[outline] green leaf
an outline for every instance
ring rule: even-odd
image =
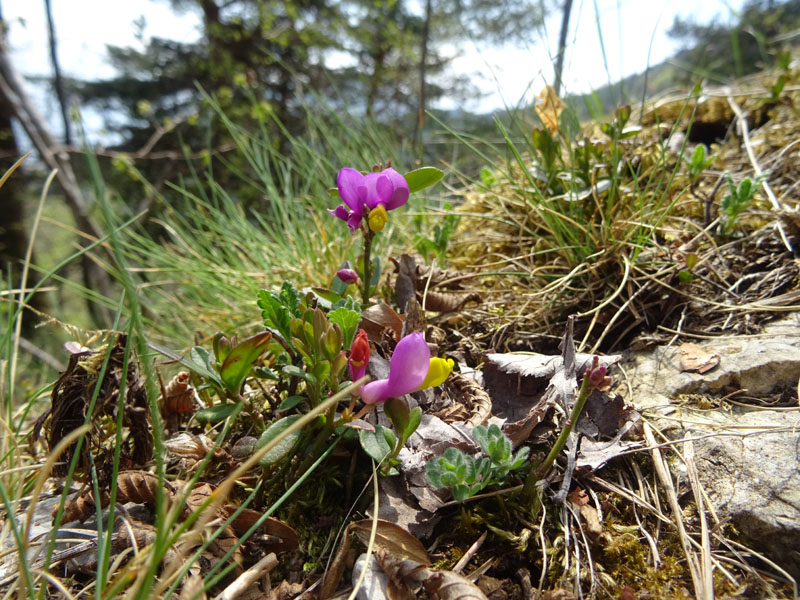
[[[215,424],[225,420],[235,412],[239,408],[239,404],[234,403],[230,404],[221,404],[200,410],[195,414],[195,418],[198,422],[203,423]]]
[[[298,305],[300,304],[301,296],[300,292],[288,281],[284,281],[278,294],[278,298],[283,306],[284,306],[295,316],[299,315],[299,310]]]
[[[348,349],[352,346],[361,318],[361,313],[345,307],[340,307],[328,314],[328,318],[330,322],[338,324],[342,333],[342,347]]]
[[[381,262],[380,257],[376,257],[371,258],[372,271],[371,276],[371,280],[369,284],[370,288],[375,288],[380,283],[381,269]]]
[[[290,327],[291,315],[288,309],[281,304],[280,300],[275,297],[269,292],[265,290],[261,290],[258,295],[258,305],[262,310],[262,316],[266,326],[276,332],[283,339],[288,342],[291,340],[291,332]]]
[[[473,439],[479,444],[483,452],[488,455],[489,453],[489,443],[490,441],[487,428],[483,426],[477,426],[473,428],[472,435]]]
[[[283,367],[282,372],[287,375],[299,378],[313,385],[316,381],[313,375],[310,374],[298,367],[293,365],[287,365]]]
[[[279,411],[287,411],[308,400],[303,396],[298,396],[296,395],[288,397],[282,401],[278,408]]]
[[[691,272],[686,270],[682,270],[678,272],[678,278],[680,282],[684,284],[689,284],[693,282],[694,277]]]
[[[224,361],[231,349],[231,340],[226,337],[223,332],[219,331],[213,336],[212,346],[215,358],[220,363]]]
[[[453,488],[453,496],[456,501],[461,502],[473,495],[469,487],[465,485],[458,485]]]
[[[406,429],[403,433],[404,438],[407,439],[415,432],[421,421],[422,411],[420,407],[416,407],[409,413],[409,422]]]
[[[525,465],[531,448],[525,447],[521,447],[514,456],[511,461],[510,470],[515,470]]]
[[[208,362],[209,353],[198,346],[194,348],[190,352],[188,358],[168,348],[157,344],[149,343],[148,345],[154,350],[167,357],[177,362],[182,366],[199,376],[215,387],[221,389],[224,385],[218,374],[209,367]]]
[[[409,423],[409,419],[410,411],[407,402],[401,398],[390,398],[384,405],[385,414],[387,415],[395,429],[400,433],[401,437],[407,440],[403,434]]]
[[[220,370],[220,375],[230,393],[238,394],[245,379],[253,365],[265,351],[272,337],[270,332],[264,331],[247,338],[234,347],[227,356]]]
[[[290,435],[286,436],[271,450],[260,459],[259,464],[262,468],[267,468],[286,457],[290,452],[301,433],[300,429]],[[268,443],[278,437],[284,435],[284,432],[295,422],[303,416],[300,415],[292,415],[280,419],[272,423],[264,432],[260,437],[256,445],[256,451],[263,447]]]
[[[405,174],[404,177],[409,186],[410,193],[416,192],[433,185],[443,178],[444,172],[434,167],[422,167]]]
[[[395,441],[393,441],[394,435],[390,430],[380,425],[376,425],[374,432],[363,430],[359,430],[359,440],[362,447],[366,453],[378,463],[380,463],[390,454],[393,449]]]
[[[341,294],[333,290],[325,288],[319,287],[313,287],[312,290],[319,298],[324,300],[331,306],[337,302],[341,299]],[[336,281],[340,281],[337,277]]]
[[[489,169],[483,167],[480,174],[483,183],[485,187],[489,188],[498,181],[496,177]]]
[[[344,282],[340,279],[338,277],[334,277],[331,286],[331,291],[336,294],[341,298],[346,292],[348,284]]]
[[[253,372],[255,376],[261,379],[267,379],[275,381],[279,381],[279,376],[272,369],[265,367],[258,366],[254,368]]]

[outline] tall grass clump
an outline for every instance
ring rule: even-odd
[[[454,261],[457,266],[492,272],[497,304],[513,290],[524,290],[523,295],[513,294],[512,312],[494,311],[506,319],[523,319],[530,329],[547,331],[571,311],[587,317],[596,314],[626,290],[634,264],[650,260],[648,252],[690,186],[677,176],[683,165],[685,140],[676,145],[669,142],[679,125],[691,120],[695,95],[688,96],[674,124],[644,128],[635,121],[631,106],[622,106],[599,122],[581,124],[574,109],[560,100],[549,85],[536,100],[535,112],[510,111],[505,119],[495,119],[502,144],[480,144],[463,137],[459,138],[487,162],[479,178],[469,179],[465,188],[460,235],[454,236]]]
[[[143,274],[143,308],[150,330],[164,338],[189,340],[196,331],[230,330],[250,324],[247,316],[259,289],[277,286],[287,278],[302,286],[330,282],[345,260],[357,261],[359,250],[346,228],[336,227],[325,211],[339,203],[328,191],[335,185],[335,174],[342,165],[364,170],[389,160],[401,172],[410,170],[409,160],[402,141],[388,129],[371,120],[358,118],[320,103],[306,107],[304,132],[293,134],[271,116],[261,117],[258,129],[246,129],[229,118],[209,96],[205,96],[235,146],[232,152],[211,157],[203,170],[193,170],[189,176],[169,183],[164,193],[155,189],[129,164],[124,165],[161,204],[160,215],[125,233],[120,241],[132,269]],[[410,236],[397,218],[389,224],[391,235],[382,236],[376,251],[383,255],[390,254],[390,243],[403,248]],[[245,205],[244,197],[259,199]],[[223,171],[225,184],[217,183]],[[270,132],[281,131],[280,138]]]

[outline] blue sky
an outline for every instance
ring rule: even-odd
[[[565,66],[564,85],[567,92],[583,92],[644,69],[665,59],[679,48],[666,34],[676,15],[706,23],[712,20],[731,22],[744,1],[698,0],[574,0]],[[67,75],[88,78],[108,77],[114,72],[105,60],[105,44],[143,46],[146,40],[154,36],[190,41],[198,37],[199,17],[193,13],[175,14],[165,0],[53,0],[61,66]],[[449,48],[450,53],[459,53],[452,64],[455,72],[472,76],[487,96],[460,106],[471,111],[486,111],[533,98],[552,77],[551,56],[555,54],[560,26],[560,14],[552,14],[540,31],[532,32],[529,43],[502,47],[483,46],[467,40],[462,48]],[[46,75],[50,73],[43,2],[28,0],[2,0],[3,16],[10,28],[8,36],[17,68],[25,75]],[[52,111],[52,100],[37,94],[44,113]],[[454,108],[445,99],[440,108]],[[598,20],[602,31],[601,47]]]

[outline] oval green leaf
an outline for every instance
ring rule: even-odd
[[[301,415],[292,415],[280,419],[272,423],[264,432],[259,439],[256,445],[256,452],[274,439],[281,439],[276,445],[260,459],[259,464],[262,468],[267,468],[286,457],[289,453],[302,432],[299,430],[287,436],[285,432],[294,422],[301,418]]]
[[[218,423],[226,419],[234,413],[240,405],[236,404],[220,404],[208,408],[202,409],[195,414],[195,419],[199,422],[213,424]]]
[[[444,175],[443,171],[434,167],[422,167],[405,174],[404,177],[409,186],[410,193],[416,192],[433,185],[442,179]]]

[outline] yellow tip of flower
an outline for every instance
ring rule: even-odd
[[[375,208],[371,210],[368,216],[368,222],[370,230],[376,233],[380,232],[385,226],[388,220],[388,214],[385,208],[382,204],[378,204]]]
[[[431,387],[435,387],[442,384],[449,376],[454,366],[454,362],[453,359],[431,358],[428,373],[425,379],[419,389],[425,389]]]

